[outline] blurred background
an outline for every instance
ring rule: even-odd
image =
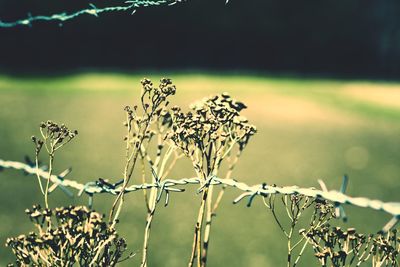
[[[83,183],[96,180],[100,177],[116,181],[121,177],[124,164],[123,122],[124,118],[123,106],[139,104],[140,79],[146,76],[157,82],[161,77],[171,77],[177,87],[177,94],[170,102],[186,107],[193,101],[211,94],[226,92],[249,105],[244,114],[258,127],[258,132],[245,151],[233,177],[249,184],[264,183],[283,185],[318,186],[317,179],[323,179],[330,189],[338,189],[345,172],[350,178],[348,194],[399,202],[400,152],[400,28],[398,15],[400,8],[398,1],[309,1],[231,0],[226,6],[224,1],[208,0],[191,0],[169,7],[141,8],[135,14],[111,13],[100,17],[84,16],[60,25],[52,22],[36,23],[31,27],[0,29],[0,159],[23,161],[24,155],[35,156],[30,136],[39,134],[38,126],[41,121],[49,119],[66,124],[80,133],[77,139],[60,152],[56,160],[56,171],[61,172],[72,165],[74,171],[68,176]],[[252,208],[246,208],[244,202],[234,206],[231,202],[239,193],[231,188],[224,198],[214,222],[209,266],[286,266],[286,240],[260,200],[256,200]],[[186,266],[190,253],[193,228],[200,200],[193,187],[184,193],[174,194],[168,207],[160,206],[154,222],[150,244],[150,266]],[[32,227],[23,210],[43,201],[35,178],[9,169],[0,173],[0,243],[4,244],[6,238],[31,231]],[[71,12],[89,6],[87,1],[0,0],[0,21],[11,21],[33,15]],[[143,195],[139,193],[129,194],[119,227],[120,233],[127,238],[130,250],[138,254],[123,266],[139,266],[145,218]],[[391,218],[383,213],[346,207],[350,220],[343,227],[355,227],[362,232],[376,232]],[[59,190],[50,195],[50,206],[87,204],[87,196],[68,198]],[[105,195],[94,198],[94,208],[107,214],[113,199]],[[171,173],[171,178],[190,177],[194,175],[186,160]],[[3,246],[0,250],[0,266],[12,261],[11,251]],[[315,266],[316,262],[309,248],[299,266]],[[99,7],[122,3],[118,1],[92,1]]]

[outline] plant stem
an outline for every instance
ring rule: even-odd
[[[44,195],[45,194],[42,183],[41,178],[39,174],[39,158],[38,160],[39,155],[37,151],[35,154],[35,157],[36,173],[37,179],[40,187],[41,193]]]
[[[141,266],[146,267],[147,265],[147,258],[149,242],[152,222],[155,214],[157,203],[158,188],[151,188],[150,195],[148,200],[145,199],[148,209],[146,221],[146,225],[145,229],[143,246]],[[161,164],[161,168],[157,175],[159,175],[157,179],[161,180],[164,172],[165,166],[173,152],[174,151],[172,147],[169,147],[165,155]],[[161,159],[161,149],[159,149],[157,153],[157,157],[154,163],[153,168],[156,173]],[[176,156],[170,166],[172,168],[175,164],[177,159]],[[153,182],[156,182],[156,178],[153,175]],[[162,140],[160,137],[159,142],[159,148]],[[149,163],[152,161],[150,159]],[[143,180],[144,182],[144,177]]]
[[[288,246],[287,262],[287,267],[290,267],[291,265],[291,261],[292,251],[293,249],[291,245],[292,236],[294,227],[293,222],[288,236],[287,248]]]
[[[146,223],[145,231],[144,235],[144,239],[142,255],[141,267],[146,267],[147,265],[147,256],[149,241],[152,223],[156,208],[156,201],[158,190],[154,188],[153,188],[150,193],[149,204],[149,212],[147,216]]]
[[[133,173],[136,163],[144,138],[146,132],[149,128],[154,111],[154,108],[149,115],[145,125],[144,129],[141,133],[141,138],[135,142],[135,144],[132,156],[128,156],[126,165],[124,173],[124,180],[121,191],[118,195],[113,204],[110,213],[109,217],[110,223],[112,219],[112,227],[114,227],[116,223],[122,208],[123,202],[124,202],[125,190],[128,185]],[[128,132],[127,149],[129,155],[129,150],[130,146],[129,141],[130,128],[128,128]],[[118,207],[116,213],[115,210],[118,203]],[[130,169],[129,166],[130,162],[131,164]],[[129,173],[128,171],[129,168]]]
[[[301,249],[293,265],[293,267],[296,267],[300,259],[303,254],[304,251],[307,246],[308,242],[306,239],[304,242],[304,244]]]
[[[197,258],[198,256],[197,266],[201,266],[200,258],[201,256],[201,236],[202,226],[204,218],[204,214],[206,205],[206,201],[208,196],[208,187],[206,187],[203,192],[202,199],[198,215],[197,221],[195,227],[193,243],[191,256],[189,262],[189,267],[193,267],[195,258],[196,258],[196,250],[197,252]]]
[[[48,199],[48,194],[50,182],[50,180],[52,173],[53,169],[54,153],[52,149],[51,152],[49,155],[49,167],[48,178],[46,182],[45,193],[44,192],[45,206],[47,210],[49,208]]]
[[[205,228],[203,245],[203,249],[201,257],[201,266],[204,267],[206,266],[207,260],[208,250],[209,246],[212,220],[213,213],[212,206],[212,201],[213,187],[211,184],[209,187],[209,194],[207,200],[207,206],[206,223]]]
[[[212,219],[215,214],[216,211],[224,194],[226,186],[223,187],[219,193],[213,206],[212,205],[212,201],[213,187],[214,186],[210,185],[210,189],[209,196],[207,202],[207,215],[206,220],[205,233],[203,245],[202,263],[202,267],[205,267],[207,263],[207,258],[209,249],[211,229],[212,223]],[[228,171],[225,178],[230,179],[237,162],[243,150],[239,150],[236,154],[232,162],[230,163]],[[217,165],[215,170],[214,168],[214,170],[215,174],[217,171],[219,166]]]

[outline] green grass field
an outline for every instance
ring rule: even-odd
[[[251,122],[257,125],[259,131],[246,150],[237,167],[234,178],[252,184],[263,182],[285,185],[318,186],[317,179],[323,179],[330,188],[339,188],[342,174],[348,173],[350,180],[348,194],[356,196],[363,196],[389,201],[399,201],[400,177],[400,84],[377,82],[283,78],[237,75],[187,74],[173,73],[169,75],[175,83],[178,91],[172,102],[186,107],[193,101],[213,93],[228,92],[235,98],[244,102],[250,107],[244,112]],[[62,77],[20,78],[0,76],[0,159],[22,160],[25,155],[33,156],[33,146],[29,137],[38,133],[38,123],[48,119],[65,123],[71,128],[79,130],[79,136],[56,157],[56,170],[61,171],[72,165],[73,171],[68,177],[84,182],[96,180],[100,177],[116,180],[121,177],[124,164],[123,122],[124,118],[123,106],[138,104],[141,75],[87,73]],[[230,203],[240,193],[231,188],[225,196],[213,225],[209,266],[286,266],[286,242],[271,216],[260,200],[256,200],[252,208],[246,208],[244,203],[235,206]],[[150,266],[185,266],[190,255],[193,227],[200,200],[194,188],[184,193],[174,194],[168,207],[160,206],[153,225],[150,243]],[[0,243],[4,244],[6,238],[30,231],[32,226],[23,211],[34,203],[43,203],[35,177],[27,176],[15,171],[7,170],[0,173]],[[138,254],[123,266],[138,266],[140,262],[145,216],[143,193],[134,193],[129,195],[119,227],[120,233],[128,239],[130,250]],[[346,207],[350,220],[345,227],[355,227],[363,231],[377,232],[390,217],[382,213]],[[50,205],[87,204],[87,197],[70,199],[61,192],[56,192],[50,196]],[[95,210],[108,212],[112,202],[111,196],[102,195],[94,199]],[[181,167],[175,169],[170,178],[193,177],[193,171],[183,162]],[[0,265],[3,266],[12,259],[9,249],[0,247]],[[299,266],[314,266],[310,248]],[[157,81],[161,76],[149,75]]]

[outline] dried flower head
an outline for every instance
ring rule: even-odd
[[[29,234],[7,239],[6,246],[11,248],[16,257],[16,264],[19,266],[73,266],[77,264],[80,266],[114,266],[120,261],[123,254],[126,250],[126,241],[122,238],[118,237],[116,230],[103,221],[103,215],[91,210],[84,206],[73,206],[56,208],[52,210],[48,209],[42,209],[38,204],[31,209],[26,210],[27,214],[37,230],[36,232],[30,232]]]
[[[370,235],[360,234],[353,228],[343,229],[339,227],[331,227],[327,224],[320,227],[314,227],[307,232],[301,233],[308,241],[312,246],[315,252],[315,256],[323,266],[327,266],[329,262],[334,266],[359,266],[363,263],[371,259],[376,266],[398,266],[398,258],[400,251],[400,239],[397,235],[397,230],[393,230],[386,234]]]
[[[243,150],[249,140],[256,132],[256,127],[248,123],[247,119],[240,115],[240,111],[247,107],[242,103],[235,100],[225,93],[204,99],[191,105],[192,112],[183,113],[178,107],[172,108],[173,116],[173,125],[170,137],[177,147],[181,149],[187,156],[191,158],[198,173],[202,173],[207,176],[217,171],[224,157],[230,152],[234,145],[238,145],[240,150]]]
[[[139,149],[139,144],[147,139],[149,140],[156,135],[156,131],[150,127],[154,124],[158,123],[156,130],[162,130],[164,126],[170,127],[172,123],[170,114],[166,109],[169,103],[168,101],[168,97],[176,93],[176,87],[173,85],[171,80],[166,78],[162,78],[158,87],[155,87],[149,79],[146,78],[141,81],[142,87],[141,103],[142,111],[138,110],[138,106],[131,107],[127,106],[124,109],[128,118],[124,121],[123,125],[128,128],[128,135],[124,139],[132,144],[135,149]]]
[[[36,154],[40,152],[43,146],[45,146],[49,153],[55,151],[75,138],[78,134],[77,130],[71,130],[63,124],[58,124],[49,120],[45,122],[41,122],[39,127],[41,134],[42,138],[38,138],[34,136],[31,137],[31,140],[34,141]]]
[[[50,178],[52,174],[53,168],[53,163],[55,156],[57,150],[61,148],[75,138],[78,134],[77,130],[71,130],[63,124],[58,124],[49,120],[40,124],[39,128],[41,135],[41,139],[33,136],[31,138],[35,145],[35,163],[37,171],[36,173],[39,186],[44,197],[45,205],[47,209],[49,207],[48,198],[50,182]],[[46,151],[49,158],[48,175],[45,187],[42,185],[41,178],[38,172],[39,168],[39,154],[44,146]]]

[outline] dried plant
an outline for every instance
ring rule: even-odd
[[[320,227],[312,226],[308,232],[301,231],[301,234],[313,247],[316,257],[322,266],[327,266],[330,264],[335,267],[354,266],[359,266],[371,259],[371,266],[375,267],[382,266],[390,266],[392,267],[399,266],[399,261],[398,257],[400,252],[400,237],[397,236],[397,230],[394,229],[385,234],[381,233],[376,235],[371,234],[367,235],[358,233],[353,227],[343,231],[340,227],[331,227],[328,223]]]
[[[141,105],[141,109],[134,105],[133,110],[130,106],[125,107],[126,115],[126,120],[124,124],[127,129],[127,133],[124,139],[126,143],[126,164],[125,164],[123,181],[121,190],[114,202],[109,217],[109,221],[115,224],[121,211],[124,199],[125,190],[131,179],[136,166],[137,160],[143,153],[142,150],[145,143],[153,137],[155,133],[151,130],[151,126],[156,123],[158,123],[160,118],[165,118],[165,108],[169,103],[167,99],[170,96],[175,94],[176,90],[170,79],[161,79],[159,87],[154,87],[152,82],[148,79],[143,79],[141,82],[142,86]]]
[[[36,173],[38,181],[41,191],[44,196],[45,206],[48,210],[49,207],[48,198],[50,186],[50,178],[53,172],[53,168],[55,153],[65,145],[75,138],[78,133],[76,130],[73,131],[63,124],[60,125],[56,123],[49,120],[49,121],[41,123],[39,128],[41,134],[41,138],[33,136],[31,138],[35,145],[35,159],[36,169],[39,170],[39,155],[43,147],[44,147],[47,153],[48,159],[48,175],[45,187],[44,189],[38,172]]]
[[[278,198],[274,194],[264,198],[264,204],[270,209],[274,219],[287,240],[287,267],[297,266],[307,246],[311,245],[315,253],[314,255],[321,265],[325,267],[328,266],[340,267],[351,266],[359,266],[366,263],[370,260],[373,267],[384,266],[389,266],[393,267],[399,265],[398,257],[400,253],[400,237],[397,236],[397,230],[394,229],[386,233],[380,233],[376,235],[370,234],[359,234],[353,227],[343,231],[340,227],[331,227],[332,220],[337,218],[337,214],[335,205],[325,200],[317,198],[313,198],[297,194],[292,195],[285,195]],[[277,207],[281,202],[287,217],[284,221],[279,217]],[[297,239],[296,230],[301,224],[301,220],[305,221],[310,217],[307,227],[298,230],[300,236]],[[312,214],[303,218],[308,209]],[[297,250],[297,255],[294,259],[295,253]],[[285,222],[289,221],[288,226]]]
[[[203,267],[207,265],[212,223],[227,186],[234,187],[244,192],[234,202],[247,198],[249,207],[257,195],[261,196],[287,241],[287,267],[297,266],[307,247],[312,247],[321,266],[359,266],[368,262],[375,266],[399,266],[400,240],[394,227],[400,219],[400,204],[396,202],[387,203],[366,198],[354,198],[344,194],[348,179],[344,179],[340,191],[329,191],[321,181],[322,190],[293,186],[281,187],[263,184],[253,186],[231,179],[232,173],[242,153],[256,130],[240,112],[247,107],[225,93],[207,98],[190,105],[190,112],[184,112],[178,107],[169,108],[169,98],[177,91],[170,79],[163,78],[157,87],[148,79],[141,80],[142,90],[139,106],[125,107],[126,119],[124,123],[126,134],[124,138],[126,159],[122,180],[113,183],[104,179],[84,184],[63,178],[69,173],[69,169],[56,176],[53,169],[56,152],[76,137],[78,131],[71,131],[64,125],[48,121],[40,124],[41,138],[32,137],[35,147],[35,168],[24,163],[0,161],[0,167],[21,169],[30,174],[36,174],[41,191],[44,196],[44,210],[38,206],[26,211],[36,228],[35,232],[8,239],[7,244],[15,254],[17,265],[54,266],[70,266],[77,264],[84,266],[113,266],[132,255],[122,258],[127,246],[124,239],[118,237],[116,228],[125,200],[125,193],[143,190],[147,214],[142,247],[141,267],[147,267],[152,224],[161,198],[165,194],[165,206],[169,203],[171,193],[185,191],[175,186],[191,184],[200,184],[201,199],[195,227],[189,266]],[[337,227],[332,227],[333,219],[344,216],[342,203],[384,211],[394,217],[384,226],[381,234],[373,235],[358,234],[353,228],[344,231]],[[50,209],[48,196],[56,187],[68,191],[67,186],[89,194],[89,207],[65,207]],[[91,210],[93,194],[108,193],[116,196],[110,209],[107,222],[103,221],[103,216]],[[196,177],[173,180],[168,177],[178,160],[184,157],[191,161]],[[48,167],[40,166],[39,155],[44,149],[49,159]],[[214,186],[221,186],[217,197],[213,196]],[[141,184],[131,185],[131,179],[136,176]],[[42,185],[42,178],[47,183]]]
[[[113,204],[109,216],[109,224],[102,223],[102,228],[106,229],[107,233],[99,232],[101,236],[108,237],[101,239],[97,236],[90,236],[86,239],[79,238],[80,242],[86,242],[97,245],[93,247],[88,247],[82,253],[74,254],[66,254],[65,258],[58,258],[58,254],[49,254],[45,249],[42,253],[55,261],[50,261],[43,256],[38,259],[34,258],[33,263],[42,264],[39,260],[44,260],[44,263],[67,265],[78,261],[69,261],[69,258],[84,260],[84,265],[90,265],[97,264],[103,266],[111,266],[117,263],[122,254],[120,249],[114,251],[116,255],[109,255],[108,251],[113,245],[117,237],[115,227],[124,202],[124,194],[135,169],[138,158],[147,159],[151,165],[153,178],[157,181],[166,176],[174,164],[166,165],[174,149],[168,149],[159,169],[162,149],[166,140],[164,128],[169,128],[172,124],[171,117],[166,109],[168,103],[167,98],[175,94],[176,90],[170,79],[161,79],[159,86],[155,88],[149,79],[142,79],[141,106],[125,107],[126,117],[124,125],[127,129],[127,134],[124,139],[126,143],[126,161],[123,181],[115,183],[123,185]],[[32,140],[35,144],[36,172],[39,184],[45,199],[45,212],[41,224],[36,224],[40,234],[50,232],[52,223],[48,200],[51,178],[53,174],[53,167],[55,152],[69,142],[77,135],[77,131],[71,131],[64,125],[59,125],[50,121],[40,124],[41,139],[33,136]],[[150,233],[150,227],[155,208],[157,190],[151,190],[150,199],[146,198],[148,213],[147,223],[145,233],[143,261],[142,266],[146,265],[148,241]],[[49,157],[49,169],[45,187],[43,187],[39,170],[39,154],[44,146]],[[12,246],[19,263],[25,261],[20,261],[21,257],[28,255],[19,248],[24,242],[18,244],[18,240],[22,241],[27,240],[22,235],[20,239],[10,239],[7,245]],[[148,152],[148,146],[155,135],[158,135],[158,150],[155,162],[151,160]],[[116,186],[100,178],[96,184],[112,187]],[[41,216],[40,208],[36,207],[32,213],[36,216]],[[83,254],[94,253],[94,255],[82,258]],[[64,234],[69,238],[71,233],[67,231],[59,234]],[[47,224],[48,229],[42,230],[43,223]],[[62,243],[61,253],[65,253],[65,247]],[[80,223],[73,221],[69,221],[69,225]],[[179,158],[178,153],[174,153],[175,159]],[[101,254],[104,249],[106,254]],[[30,244],[29,248],[35,247]],[[123,242],[124,250],[126,244]],[[55,184],[54,189],[59,185]],[[76,232],[79,236],[81,233]],[[74,243],[70,245],[81,243]]]
[[[255,134],[256,128],[252,125],[247,123],[247,119],[241,116],[240,113],[246,107],[242,102],[237,102],[227,94],[222,94],[203,99],[203,100],[191,106],[192,111],[185,113],[181,111],[179,107],[173,107],[173,124],[170,138],[175,144],[186,156],[190,158],[196,174],[203,182],[201,189],[202,193],[202,197],[194,232],[194,236],[191,256],[189,262],[189,266],[193,266],[197,257],[197,266],[206,266],[212,217],[218,204],[220,196],[216,206],[212,205],[213,186],[211,183],[213,178],[217,176],[221,164],[225,158],[231,154],[233,148],[237,145],[239,153],[235,154],[239,157],[249,140],[251,136]],[[207,223],[204,232],[204,238],[202,237],[204,216],[206,216]]]
[[[314,228],[319,229],[328,223],[333,218],[335,218],[335,207],[327,201],[298,194],[294,194],[292,195],[283,195],[277,199],[276,195],[270,195],[264,199],[264,203],[270,210],[277,224],[287,240],[287,266],[297,266],[308,243],[307,239],[303,236],[297,239],[295,236],[296,230],[301,223],[301,219],[305,220],[304,215],[307,210],[311,210],[312,214],[308,222],[309,229],[301,229],[300,232],[309,232]],[[285,214],[287,218],[284,221],[279,217],[276,202],[283,204]],[[294,258],[294,253],[297,249],[298,253],[296,258]],[[289,221],[288,225],[283,224],[288,220]]]
[[[116,230],[103,221],[104,216],[83,206],[72,207],[73,206],[50,209],[47,208],[43,209],[38,205],[34,205],[32,210],[25,210],[37,230],[25,235],[21,235],[17,237],[7,239],[6,246],[11,248],[16,257],[16,264],[19,266],[76,266],[77,263],[80,266],[114,266],[118,263],[128,258],[123,259],[122,256],[126,249],[126,243],[124,239],[119,237]]]
[[[160,183],[166,178],[173,168],[178,160],[184,156],[171,143],[168,137],[172,124],[172,119],[170,111],[167,108],[168,102],[165,103],[159,107],[154,118],[148,126],[148,133],[145,140],[141,145],[139,151],[139,155],[141,160],[142,178],[142,183],[146,183],[146,173],[145,162],[147,162],[150,169],[150,173],[152,178],[151,183]],[[142,255],[141,266],[147,266],[147,262],[149,246],[149,242],[151,230],[151,226],[155,215],[157,204],[160,201],[164,188],[160,188],[153,187],[149,193],[143,191],[147,211],[146,224],[144,232],[144,237]],[[162,79],[159,89],[160,91],[165,93],[165,98],[171,95],[175,94],[175,88],[170,79]],[[165,206],[168,205],[169,195],[169,190],[165,188],[166,194],[166,199]],[[142,97],[142,105],[145,110],[149,108]],[[152,155],[152,147],[156,150],[155,155]],[[152,102],[147,104],[150,106],[158,105]],[[158,88],[154,91],[157,92]]]

